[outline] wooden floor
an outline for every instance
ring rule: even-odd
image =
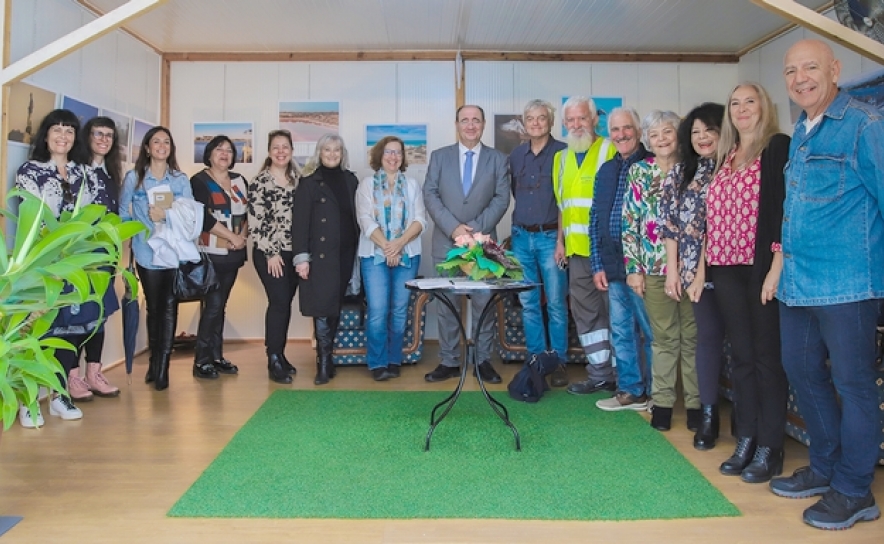
[[[737,518],[628,522],[572,522],[485,520],[367,520],[174,519],[164,516],[172,505],[192,484],[273,390],[282,387],[268,382],[262,345],[253,343],[230,344],[225,355],[241,367],[239,376],[207,381],[191,378],[191,353],[175,355],[169,391],[156,392],[143,383],[147,356],[138,357],[132,383],[128,386],[121,366],[106,372],[110,380],[124,389],[121,397],[80,404],[85,418],[71,423],[50,416],[44,403],[45,428],[29,431],[16,424],[0,438],[0,515],[24,515],[24,520],[0,539],[0,543],[84,542],[235,543],[283,542],[414,543],[622,542],[736,543],[741,542],[884,543],[884,521],[860,524],[848,532],[826,532],[807,527],[801,521],[801,513],[813,500],[787,500],[773,496],[764,485],[752,485],[718,474],[717,465],[732,452],[733,442],[724,428],[719,447],[709,452],[694,451],[681,409],[676,412],[673,430],[665,436],[745,514]],[[346,367],[326,389],[359,389],[451,390],[453,382],[426,384],[422,375],[434,367],[436,346],[430,344],[420,365],[404,368],[400,379],[382,383],[371,382],[365,367]],[[313,356],[307,343],[290,343],[287,354],[299,371],[292,388],[313,388]],[[593,485],[592,459],[567,459],[563,460],[561,478],[580,478]],[[787,438],[786,471],[807,463],[807,449]],[[879,468],[874,488],[879,501],[884,501],[884,471]],[[517,366],[496,364],[506,383]],[[504,477],[507,467],[489,467],[489,477]],[[583,368],[571,365],[571,378],[582,378]],[[596,409],[587,398],[586,410]]]

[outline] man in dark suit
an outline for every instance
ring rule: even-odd
[[[434,265],[444,261],[447,253],[454,245],[454,239],[463,234],[487,234],[496,240],[496,226],[508,208],[510,189],[510,178],[507,155],[484,145],[480,142],[485,126],[484,111],[479,106],[463,105],[456,112],[456,127],[459,143],[435,150],[431,155],[423,189],[425,207],[435,226],[432,237],[432,254]],[[441,363],[431,372],[425,375],[425,380],[433,382],[460,376],[459,330],[457,321],[448,308],[440,307],[437,316]],[[478,370],[486,383],[500,383],[501,379],[491,364],[493,321],[487,319],[481,330],[472,332],[476,342]],[[471,295],[472,310],[475,323],[489,298],[488,294]]]

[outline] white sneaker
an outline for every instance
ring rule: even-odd
[[[44,424],[44,419],[38,403],[37,408],[36,425],[30,411],[25,405],[20,406],[19,413],[19,420],[22,427],[30,429],[42,427]]]
[[[77,420],[83,417],[82,411],[74,405],[69,397],[62,395],[58,395],[50,401],[49,406],[51,415],[60,417],[64,420]]]

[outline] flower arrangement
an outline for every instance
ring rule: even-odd
[[[492,240],[490,236],[479,233],[474,235],[462,235],[455,238],[455,247],[448,251],[445,261],[437,265],[437,269],[450,275],[455,275],[458,269],[474,280],[479,280],[505,277],[517,280],[524,279],[521,265],[512,252],[505,250]]]

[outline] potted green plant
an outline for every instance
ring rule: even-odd
[[[10,252],[0,250],[0,423],[0,429],[8,429],[17,416],[19,403],[28,407],[33,418],[37,412],[38,392],[41,385],[56,391],[64,391],[57,376],[63,370],[55,355],[56,349],[74,349],[71,344],[59,338],[44,337],[62,307],[93,301],[101,305],[103,295],[114,274],[120,273],[134,290],[138,288],[135,277],[119,265],[123,242],[144,229],[138,222],[124,222],[115,214],[106,213],[105,206],[77,204],[73,212],[63,212],[58,219],[38,197],[20,190],[12,190],[9,197],[21,199],[17,216],[8,210],[0,210],[8,222],[17,226],[14,246]]]

